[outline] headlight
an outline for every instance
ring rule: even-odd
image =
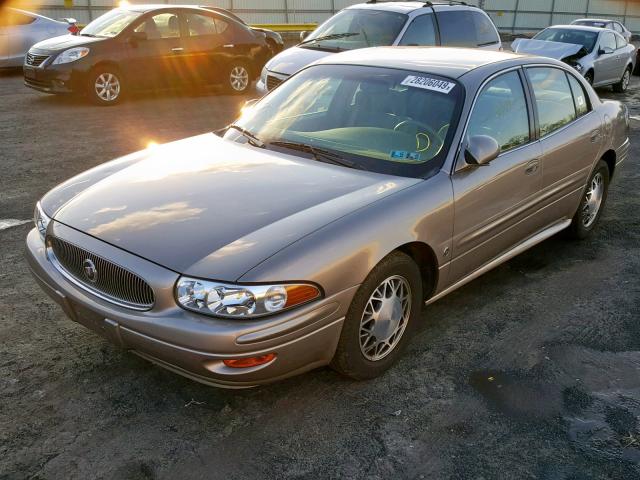
[[[582,72],[583,70],[583,66],[581,64],[577,63],[571,66],[579,72]]]
[[[57,56],[53,63],[54,65],[59,64],[63,64],[73,62],[80,59],[84,57],[89,53],[90,49],[86,47],[77,47],[66,50]]]
[[[321,291],[315,286],[308,284],[245,285],[228,284],[185,277],[181,277],[176,286],[176,297],[179,305],[186,309],[209,315],[230,318],[250,318],[262,316],[290,309],[321,297]]]
[[[266,66],[264,66],[261,72],[261,82],[266,86],[267,73],[268,71]]]
[[[41,206],[40,202],[38,202],[35,207],[34,214],[34,221],[35,225],[39,232],[42,239],[45,239],[46,232],[50,219],[44,212]]]

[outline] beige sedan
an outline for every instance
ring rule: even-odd
[[[461,49],[407,47],[366,49],[334,55],[297,73],[250,108],[220,137],[210,133],[135,153],[81,174],[50,191],[36,206],[36,226],[27,237],[27,258],[38,282],[72,319],[92,329],[118,345],[175,372],[211,385],[239,388],[266,383],[328,364],[356,380],[378,376],[396,362],[423,317],[421,308],[563,229],[576,238],[584,238],[599,224],[610,181],[629,152],[627,108],[617,101],[602,101],[573,68],[553,59]]]

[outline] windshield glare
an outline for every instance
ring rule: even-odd
[[[537,40],[551,41],[565,43],[582,45],[587,52],[591,52],[593,49],[597,40],[598,34],[597,32],[587,31],[581,30],[548,28],[539,33],[535,36],[533,38]]]
[[[110,11],[91,22],[80,31],[81,35],[88,35],[102,37],[114,37],[120,33],[137,18],[142,14],[137,12],[119,9],[115,9]]]
[[[294,76],[253,106],[236,123],[256,136],[270,148],[269,143],[282,141],[300,143],[337,153],[358,167],[375,172],[421,177],[440,168],[448,149],[457,119],[463,91],[462,86],[450,79],[431,74],[384,68],[347,65],[317,65],[309,68]],[[229,130],[224,138],[239,141],[241,134],[235,130]]]
[[[336,14],[319,27],[303,42],[303,46],[309,48],[318,48],[330,50],[348,50],[373,46],[387,46],[392,45],[406,21],[406,15],[394,12],[359,9],[346,9]],[[329,39],[320,39],[330,35],[340,35],[340,38]]]

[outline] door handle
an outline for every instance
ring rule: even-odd
[[[539,159],[535,159],[528,162],[525,169],[525,174],[527,175],[531,175],[537,172],[539,167]]]
[[[590,138],[592,143],[595,143],[599,141],[600,137],[600,131],[601,130],[597,129],[593,131],[592,130]]]
[[[223,45],[223,48],[233,48],[236,46],[233,44],[227,44]]]
[[[170,50],[174,53],[179,53],[184,51],[184,48],[180,47],[175,47],[177,48],[173,48]]]

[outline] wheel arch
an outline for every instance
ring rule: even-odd
[[[616,154],[614,150],[613,149],[609,149],[602,155],[601,159],[607,164],[609,172],[610,179],[613,175],[615,169],[616,163]]]
[[[438,267],[437,258],[433,249],[426,243],[419,241],[414,241],[402,245],[395,249],[411,257],[417,265],[421,273],[423,292],[423,297],[425,300],[434,294],[438,281]]]

